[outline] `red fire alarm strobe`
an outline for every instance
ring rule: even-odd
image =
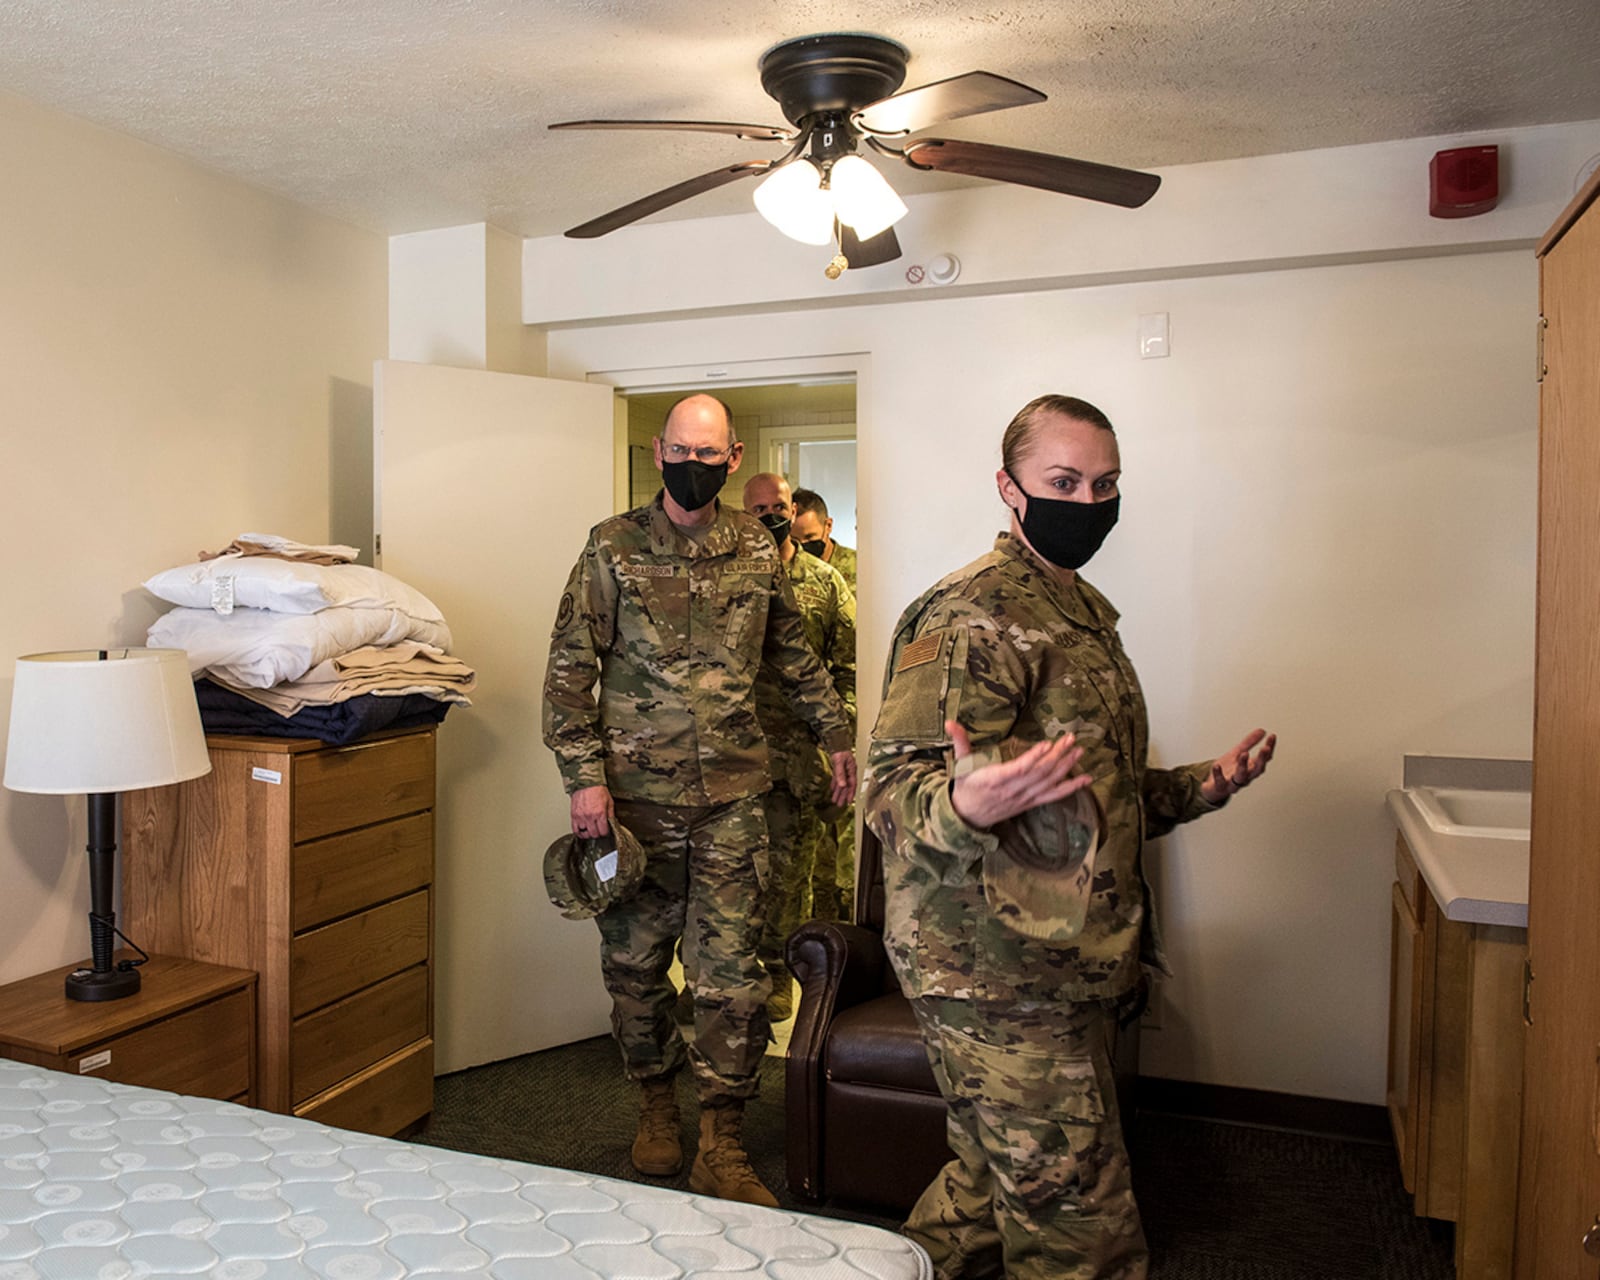
[[[1499,194],[1498,169],[1498,146],[1488,145],[1438,151],[1432,158],[1429,167],[1430,189],[1429,215],[1440,218],[1457,218],[1478,215],[1492,210],[1497,205]]]

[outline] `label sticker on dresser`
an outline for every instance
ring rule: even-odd
[[[282,780],[281,772],[258,767],[252,767],[252,780],[262,781],[277,785],[281,784]]]
[[[79,1074],[88,1073],[110,1064],[112,1057],[111,1050],[106,1050],[87,1056],[80,1060],[78,1068]]]

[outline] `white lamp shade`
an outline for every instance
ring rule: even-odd
[[[832,241],[834,212],[829,193],[821,189],[821,173],[809,160],[800,159],[772,171],[756,189],[753,198],[757,209],[766,220],[790,238],[807,244],[824,245]]]
[[[210,765],[186,654],[178,649],[133,648],[33,654],[17,659],[3,785],[15,791],[51,794],[112,793],[174,783],[208,773]]]
[[[833,162],[829,178],[833,209],[839,221],[851,227],[860,239],[868,239],[882,232],[906,215],[908,208],[875,167],[859,155],[846,155]]]

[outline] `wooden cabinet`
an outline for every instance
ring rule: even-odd
[[[1456,1222],[1456,1263],[1459,1280],[1510,1278],[1516,1200],[1523,1036],[1521,1001],[1527,930],[1446,919],[1419,872],[1403,835],[1396,844],[1396,880],[1392,889],[1388,1106],[1406,1190],[1412,1193],[1417,1215]]]
[[[392,1135],[421,1119],[432,1109],[433,866],[434,730],[381,735],[346,747],[328,747],[315,740],[213,736],[208,739],[213,771],[199,780],[124,796],[123,918],[127,932],[154,949],[259,971],[258,1105],[344,1127]]]
[[[154,954],[141,969],[141,988],[134,995],[113,1001],[83,1002],[67,999],[62,985],[74,965],[0,987],[0,1056],[61,1071],[246,1104],[254,1103],[256,973]]]
[[[1425,946],[1419,896],[1426,892],[1402,838],[1397,838],[1397,878],[1392,890],[1391,931],[1391,960],[1387,1104],[1400,1160],[1404,1188],[1415,1195],[1420,1121],[1428,1112],[1423,1092],[1432,1079],[1423,1068],[1421,1052],[1431,1035],[1431,967],[1424,963]]]

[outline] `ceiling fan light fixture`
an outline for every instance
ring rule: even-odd
[[[829,178],[833,212],[841,222],[851,227],[861,239],[869,239],[888,229],[908,213],[907,207],[876,167],[859,155],[852,154],[841,157],[832,164]]]
[[[754,203],[760,215],[786,236],[806,244],[825,245],[833,239],[834,206],[829,193],[821,187],[821,172],[808,160],[800,159],[774,169],[754,191]]]

